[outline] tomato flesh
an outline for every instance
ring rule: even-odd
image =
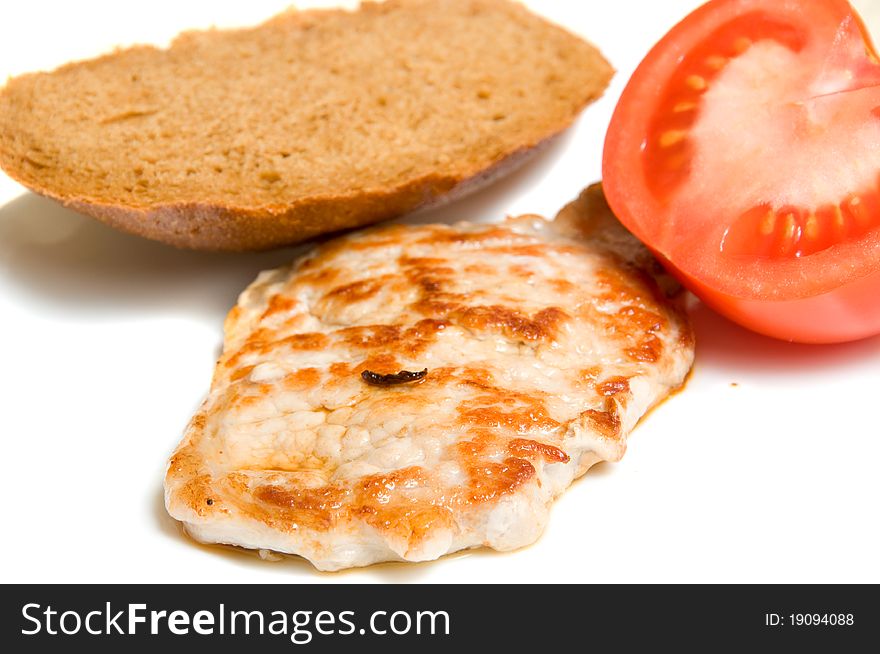
[[[758,12],[737,18],[710,34],[683,58],[681,63],[673,73],[649,127],[644,153],[646,180],[651,191],[657,197],[668,196],[687,179],[693,154],[693,145],[689,137],[689,132],[697,118],[701,105],[701,97],[732,59],[743,54],[754,42],[771,39],[781,42],[796,51],[803,47],[803,36],[788,26],[775,22],[765,14]]]
[[[808,342],[844,341],[880,333],[880,65],[860,19],[845,0],[713,0],[678,25],[648,55],[624,92],[608,131],[603,166],[606,195],[616,214],[692,290],[719,311],[746,326],[778,338]]]
[[[823,251],[839,243],[859,240],[880,224],[880,195],[876,187],[860,194],[852,195],[839,204],[831,204],[812,209],[790,205],[776,209],[770,204],[761,204],[743,213],[728,229],[721,244],[721,253],[736,256],[742,255],[769,258],[794,257],[804,257]]]

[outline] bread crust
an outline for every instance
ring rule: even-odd
[[[224,252],[261,251],[307,241],[321,235],[367,226],[404,215],[416,210],[453,201],[479,190],[516,170],[559,137],[561,132],[538,143],[518,150],[487,169],[467,173],[459,177],[438,175],[423,177],[396,188],[303,199],[287,207],[268,207],[264,210],[252,210],[206,203],[174,204],[145,208],[106,204],[91,198],[68,198],[22,181],[13,169],[6,172],[34,192],[61,203],[66,207],[94,218],[121,231],[184,249]],[[0,167],[5,169],[4,160],[0,157]]]
[[[319,235],[369,225],[477,190],[524,164],[535,152],[571,126],[583,108],[601,96],[614,72],[598,51],[569,34],[560,39],[570,47],[584,48],[580,62],[571,61],[567,66],[590,64],[589,80],[575,98],[560,99],[558,105],[527,133],[517,131],[506,143],[469,160],[415,169],[412,174],[393,178],[393,182],[349,189],[338,183],[319,193],[302,194],[294,190],[269,202],[229,201],[206,191],[202,197],[145,202],[133,193],[108,196],[46,174],[40,158],[40,134],[24,126],[21,108],[38,97],[30,88],[41,80],[85,66],[102,65],[135,50],[156,51],[151,48],[134,48],[86,62],[70,64],[53,73],[30,75],[11,81],[0,94],[0,167],[30,190],[128,233],[188,249],[222,251],[263,250],[306,241]],[[263,24],[269,26],[289,25],[291,30],[305,29],[326,19],[346,13],[335,9],[285,13]],[[513,21],[538,20],[521,7],[497,0],[485,0],[481,3],[511,15]],[[394,0],[384,4],[364,3],[358,11],[367,14],[390,12],[409,5],[431,4],[409,0]],[[212,38],[213,33],[190,32],[179,36],[172,49]],[[84,155],[74,151],[76,161]]]

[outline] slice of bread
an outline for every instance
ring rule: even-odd
[[[288,11],[252,29],[184,33],[166,50],[143,45],[55,70],[12,79],[0,93],[0,164],[7,173],[31,189],[131,233],[187,248],[222,250],[262,249],[298,242],[323,233],[360,226],[401,215],[450,193],[473,187],[512,167],[526,154],[570,125],[581,110],[604,92],[613,70],[594,47],[508,0],[390,0],[384,3],[365,3],[356,11]]]

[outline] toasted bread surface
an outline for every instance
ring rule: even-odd
[[[288,11],[255,28],[184,33],[167,50],[142,45],[45,73],[16,77],[0,92],[0,166],[27,187],[124,230],[181,247],[222,250],[264,249],[398,216],[455,191],[475,187],[521,162],[528,153],[569,126],[585,106],[602,94],[613,71],[595,47],[508,0],[390,0],[384,3],[365,3],[357,10]]]

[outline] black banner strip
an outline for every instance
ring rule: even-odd
[[[81,644],[91,652],[119,652],[120,645],[134,642],[172,652],[210,646],[212,651],[333,652],[365,647],[379,651],[451,652],[453,647],[473,649],[490,644],[492,650],[531,651],[586,649],[602,644],[628,650],[647,643],[659,648],[675,647],[677,651],[709,651],[739,645],[833,647],[835,651],[862,651],[865,646],[875,647],[880,633],[880,604],[876,586],[547,586],[543,585],[473,586],[434,585],[430,586],[317,585],[87,586],[5,586],[0,606],[3,644],[17,646],[12,651],[54,651]]]

